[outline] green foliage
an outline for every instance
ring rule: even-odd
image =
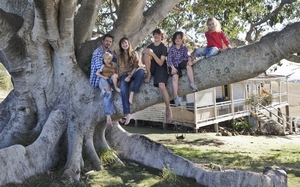
[[[7,72],[4,66],[0,63],[0,90],[12,90],[13,88],[13,87],[10,76]]]
[[[234,130],[239,132],[245,130],[249,129],[249,123],[246,118],[240,117],[242,118],[237,118],[232,121],[232,126]]]
[[[257,23],[276,9],[279,5],[281,1],[277,0],[273,1],[269,0],[251,0],[247,1],[225,0],[217,0],[213,1],[203,0],[183,0],[174,7],[173,9],[158,27],[166,31],[167,36],[169,40],[174,32],[178,30],[182,30],[193,40],[201,45],[205,45],[205,40],[204,33],[206,30],[206,20],[210,17],[216,17],[220,22],[223,30],[229,38],[238,38],[240,33],[245,33],[249,27],[251,23]],[[291,4],[286,4],[282,10],[270,17],[268,21],[256,27],[256,31],[261,33],[275,27],[278,22],[285,25],[299,20],[300,9],[296,7],[300,7],[300,1],[296,1]],[[101,8],[95,26],[94,36],[98,36],[108,32],[113,29],[113,25],[118,16],[115,6],[112,2],[116,3],[118,1],[106,1]],[[149,32],[149,36],[138,46],[144,48],[151,40],[152,35]],[[151,7],[156,1],[154,0],[147,0],[144,11]]]

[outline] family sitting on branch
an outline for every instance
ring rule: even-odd
[[[109,34],[105,34],[102,38],[102,44],[93,52],[91,64],[91,68],[90,83],[94,88],[99,87],[103,96],[104,112],[107,118],[107,125],[112,125],[111,115],[115,113],[113,101],[113,89],[121,93],[123,112],[126,117],[125,125],[129,124],[131,117],[130,110],[130,106],[133,102],[134,94],[138,93],[142,82],[149,83],[152,75],[154,86],[159,88],[164,102],[166,106],[166,122],[171,123],[173,118],[170,102],[169,94],[166,87],[170,75],[172,78],[172,84],[175,106],[179,106],[182,98],[178,96],[178,82],[180,77],[182,77],[182,69],[186,69],[188,78],[190,82],[190,87],[195,93],[198,89],[194,82],[193,64],[199,61],[217,54],[223,50],[223,42],[228,48],[232,48],[225,34],[221,29],[220,24],[215,18],[209,18],[206,23],[207,31],[205,34],[207,41],[207,46],[203,48],[197,48],[190,54],[187,47],[184,45],[185,39],[184,33],[180,31],[175,32],[172,37],[172,44],[169,51],[163,42],[164,36],[164,32],[160,29],[156,29],[152,32],[153,36],[153,42],[142,51],[142,63],[145,65],[146,71],[139,67],[139,59],[138,55],[132,48],[129,39],[124,36],[119,42],[119,48],[115,54],[110,50],[114,37]],[[132,87],[129,86],[133,83]]]

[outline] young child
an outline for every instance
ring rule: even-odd
[[[225,34],[221,29],[221,26],[219,22],[216,18],[208,18],[207,23],[206,21],[207,28],[207,32],[205,32],[205,34],[207,41],[207,46],[204,48],[198,48],[193,51],[192,55],[194,58],[201,57],[201,58],[197,60],[201,60],[205,58],[208,58],[219,53],[220,51],[224,51],[226,49],[223,49],[223,43],[228,47],[226,48],[231,48],[231,47],[230,43]]]
[[[172,77],[172,82],[174,97],[175,106],[179,106],[181,101],[181,99],[178,95],[178,80],[181,76],[182,78],[182,73],[181,69],[185,69],[187,70],[187,74],[190,82],[190,86],[193,91],[197,91],[197,87],[194,83],[194,76],[192,66],[192,58],[189,53],[187,48],[184,44],[185,39],[184,37],[184,33],[180,31],[178,31],[173,34],[172,41],[173,43],[169,50],[168,55],[168,63],[169,71]]]
[[[96,75],[102,78],[107,80],[111,78],[112,81],[115,89],[118,93],[119,92],[121,91],[119,87],[117,85],[118,76],[116,73],[108,72],[105,73],[103,71],[102,74],[98,71],[97,70]],[[116,64],[113,62],[112,61],[113,57],[109,52],[105,52],[102,57],[104,62],[104,65],[107,67],[113,68],[115,69],[116,68]]]

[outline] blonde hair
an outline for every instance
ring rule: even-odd
[[[111,53],[107,52],[106,52],[102,55],[102,58],[108,57],[111,61],[113,59],[113,55]]]
[[[221,25],[219,21],[215,18],[214,17],[210,17],[210,19],[209,17],[206,23],[207,27],[208,32],[209,31],[208,24],[210,22],[214,22],[216,26],[216,32],[220,32],[221,30]]]

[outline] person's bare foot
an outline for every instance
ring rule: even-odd
[[[125,125],[128,125],[130,122],[131,118],[131,114],[128,114],[126,117]]]
[[[122,91],[121,90],[120,88],[116,87],[115,86],[115,90],[118,92]]]
[[[107,126],[113,126],[112,121],[110,116],[107,116]]]
[[[151,76],[147,76],[144,80],[145,83],[149,83],[150,81]]]
[[[167,123],[171,123],[173,121],[172,112],[171,108],[170,108],[168,109],[167,110],[167,117],[166,121]]]
[[[130,94],[129,99],[129,103],[132,104],[133,104],[133,100],[134,92],[131,91]]]

